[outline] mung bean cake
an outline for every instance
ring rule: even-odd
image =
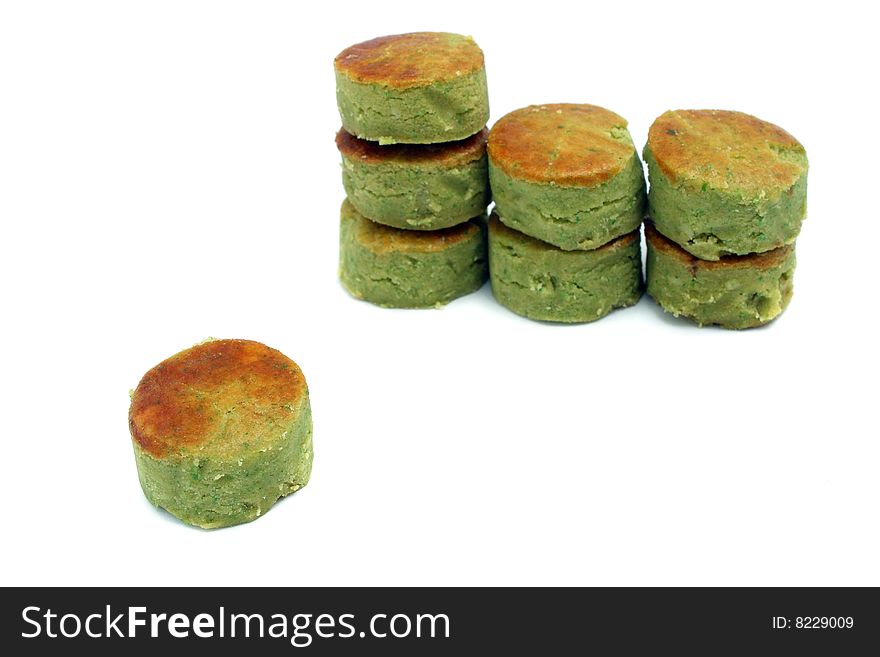
[[[777,126],[741,112],[714,110],[678,110],[665,112],[651,126],[644,154],[650,177],[649,213],[658,231],[698,258],[716,260],[726,255],[741,255],[769,251],[793,242],[799,233],[806,211],[808,161],[804,148],[792,135]]]
[[[488,92],[483,52],[471,37],[448,33],[432,32],[419,32],[380,37],[346,48],[334,60],[337,90],[337,102],[344,129],[357,137],[385,144],[402,143],[425,144],[460,140],[479,132],[487,123],[489,116]]]
[[[446,144],[424,145],[393,145],[381,146],[374,142],[358,139],[343,129],[337,134],[336,143],[342,157],[344,186],[348,199],[356,209],[368,219],[398,228],[417,230],[434,230],[456,225],[483,213],[491,200],[488,181],[486,143],[488,133],[485,129],[466,139]]]
[[[684,316],[701,325],[716,325],[731,329],[743,329],[763,325],[773,320],[785,310],[793,294],[793,277],[796,263],[794,243],[770,251],[742,256],[727,256],[716,261],[703,260],[695,257],[658,232],[650,222],[645,222],[647,248],[646,269],[647,291],[665,311],[677,316]]]
[[[476,218],[449,228],[433,231],[415,231],[398,229],[373,222],[364,217],[347,200],[342,204],[340,223],[340,278],[345,288],[355,297],[383,307],[410,308],[423,308],[440,306],[480,288],[488,277],[484,217]]]
[[[591,250],[636,230],[642,221],[645,205],[645,184],[642,165],[627,128],[627,121],[611,111],[593,105],[579,104],[551,104],[532,106],[517,110],[499,119],[491,130],[488,143],[490,186],[501,221],[516,230],[566,250]]]
[[[277,500],[298,490],[308,483],[312,466],[312,420],[307,384],[299,366],[283,354],[260,343],[247,340],[210,340],[174,355],[147,372],[131,395],[129,423],[140,484],[148,500],[185,522],[203,528],[217,528],[251,521],[265,513]]]
[[[642,294],[640,243],[640,234],[638,230],[617,238],[597,249],[565,251],[509,228],[493,213],[489,223],[489,245],[490,279],[494,296],[501,304],[520,315],[537,320],[571,323],[590,322],[605,316],[614,309],[634,305]]]

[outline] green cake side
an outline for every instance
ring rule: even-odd
[[[634,150],[632,156],[622,171],[606,182],[589,187],[539,183],[513,178],[490,160],[489,165],[490,186],[501,221],[516,230],[565,250],[589,250],[597,248],[638,228],[643,219],[646,201],[646,191],[641,162]]]
[[[459,224],[483,213],[491,200],[488,178],[484,131],[462,142],[439,145],[413,145],[381,146],[356,138],[341,130],[336,139],[343,161],[343,183],[348,199],[359,212],[371,220],[398,228],[414,230],[436,230]]]
[[[453,227],[435,231],[407,231],[372,222],[362,215],[346,200],[340,212],[340,261],[339,274],[342,283],[353,297],[384,307],[397,308],[425,308],[442,306],[481,287],[488,277],[485,231],[485,220],[476,218]]]
[[[647,253],[646,262],[647,292],[666,312],[691,319],[701,326],[716,325],[730,329],[744,329],[764,325],[779,316],[789,304],[793,293],[793,278],[796,262],[794,245],[787,245],[766,253],[743,256],[729,256],[718,261],[705,261],[696,258],[657,232],[646,222]]]
[[[531,319],[567,323],[582,323],[600,319],[616,308],[631,306],[639,300],[642,292],[640,245],[640,236],[638,231],[623,236],[597,249],[586,251],[565,251],[515,231],[501,223],[494,212],[489,222],[489,247],[490,277],[493,293],[499,303],[516,313]]]
[[[727,255],[742,255],[768,251],[793,242],[799,233],[806,213],[807,178],[803,176],[786,192],[774,196],[757,194],[748,196],[736,192],[713,189],[707,184],[672,183],[658,165],[650,149],[646,147],[644,153],[650,178],[649,212],[658,231],[677,243],[690,253],[703,260],[717,260]]]
[[[336,71],[337,103],[343,127],[357,137],[385,144],[429,144],[461,140],[479,132],[489,120],[489,108],[486,71],[482,69],[453,80],[438,82],[426,86],[403,89],[390,88],[382,85],[356,82]]]
[[[296,419],[288,425],[266,427],[276,434],[273,444],[256,451],[244,449],[238,455],[234,453],[221,456],[183,452],[159,460],[135,443],[134,448],[139,481],[146,498],[154,505],[164,509],[186,523],[206,529],[225,527],[252,521],[264,514],[281,498],[296,492],[309,482],[313,461],[311,408],[307,396],[296,411]],[[220,440],[223,436],[219,435],[211,440]]]

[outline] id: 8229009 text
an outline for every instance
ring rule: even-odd
[[[798,616],[792,619],[784,616],[774,616],[772,619],[772,629],[852,629],[854,625],[854,618],[851,616]]]

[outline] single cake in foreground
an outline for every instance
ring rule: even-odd
[[[340,231],[340,277],[343,284],[354,297],[385,307],[408,308],[423,308],[439,306],[479,289],[488,277],[484,219],[476,218],[453,227],[435,231],[407,231],[372,222],[364,217],[346,199],[341,208]]]
[[[421,32],[381,37],[351,46],[340,53],[334,60],[337,90],[337,102],[343,126],[348,132],[360,138],[387,144],[404,143],[426,144],[461,140],[480,131],[487,123],[489,116],[488,94],[483,53],[472,38],[450,33]]]
[[[645,204],[645,186],[642,165],[629,134],[626,120],[614,113],[597,106],[580,104],[552,104],[527,107],[515,111],[499,119],[491,130],[488,143],[490,185],[501,222],[521,232],[567,250],[591,250],[637,229],[642,221]]]
[[[307,485],[312,467],[312,421],[307,385],[299,366],[280,352],[257,342],[242,340],[211,340],[174,355],[146,373],[132,394],[129,421],[140,483],[148,500],[183,521],[207,529],[249,522],[267,511],[279,499]]]
[[[772,251],[744,256],[728,256],[717,261],[709,261],[696,258],[659,233],[650,222],[645,221],[647,248],[646,275],[648,292],[666,312],[691,318],[700,325],[713,324],[732,329],[742,329],[763,325],[777,317],[787,306],[793,294],[793,276],[796,262],[794,245],[786,245]]]
[[[490,201],[486,149],[487,129],[462,141],[435,145],[382,145],[357,138],[342,129],[337,135],[336,144],[342,156],[343,170],[343,183],[348,199],[356,209],[368,219],[398,228],[417,230],[435,230],[456,225],[483,213]]]
[[[808,161],[803,146],[782,128],[740,112],[712,110],[678,110],[665,112],[651,126],[644,154],[650,177],[649,212],[658,231],[698,258],[715,261],[724,256],[764,252],[792,243],[799,233],[806,211]]]
[[[640,239],[638,230],[618,238],[600,248],[588,251],[565,251],[513,230],[502,223],[494,212],[489,221],[489,244],[490,278],[494,296],[500,303],[516,313],[535,320],[575,323],[594,321],[619,308],[635,304],[642,294]]]

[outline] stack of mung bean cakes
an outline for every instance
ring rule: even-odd
[[[642,165],[629,133],[626,120],[609,110],[587,104],[553,104],[524,107],[503,117],[493,127],[488,140],[489,176],[496,209],[489,221],[489,256],[491,287],[497,300],[509,309],[531,319],[571,323],[594,321],[619,308],[636,304],[642,293],[640,242],[639,230],[644,214],[646,195]]]
[[[479,289],[487,278],[486,231],[485,212],[490,200],[486,148],[489,107],[483,52],[471,38],[454,34],[426,32],[381,37],[346,48],[335,59],[337,102],[343,125],[335,140],[342,157],[344,187],[347,197],[341,209],[340,242],[340,279],[351,295],[381,306],[413,308],[438,306]]]
[[[739,330],[766,324],[784,311],[792,297],[795,262],[795,241],[806,213],[807,159],[803,146],[787,132],[774,125],[740,112],[709,110],[680,110],[663,113],[651,126],[644,154],[650,174],[649,219],[646,223],[647,257],[646,268],[647,292],[668,312],[690,318],[702,326],[712,324]]]

